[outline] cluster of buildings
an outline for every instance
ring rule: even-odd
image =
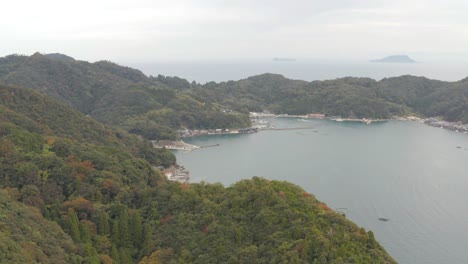
[[[307,115],[307,118],[320,119],[325,119],[326,117],[326,115],[322,113],[311,113]]]
[[[258,132],[258,128],[252,127],[251,128],[235,129],[197,129],[191,130],[187,129],[179,130],[177,131],[179,135],[181,138],[188,137],[207,135],[214,135],[235,134],[242,134],[253,133]]]
[[[184,168],[185,167],[179,165],[175,165],[168,168],[161,167],[157,167],[158,170],[162,172],[170,181],[176,181],[182,183],[188,182],[190,178],[189,173],[189,171]]]
[[[283,117],[302,118],[306,118],[321,119],[325,119],[327,116],[325,114],[321,113],[312,113],[304,115],[298,115],[280,114],[278,115],[270,113],[271,112],[250,112],[249,116],[250,116],[251,119],[265,118],[276,117]]]

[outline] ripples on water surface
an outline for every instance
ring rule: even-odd
[[[197,150],[190,153],[177,152],[178,161],[191,171],[191,181],[220,182],[228,186],[238,180],[257,176],[290,181],[300,186],[334,208],[347,208],[346,215],[359,225],[374,231],[376,237],[392,256],[400,263],[468,263],[468,214],[466,203],[468,196],[468,135],[431,127],[419,123],[394,121],[368,125],[357,123],[337,122],[322,120],[275,119],[269,120],[277,127],[312,127],[308,130],[263,131],[255,134],[243,135],[199,137],[187,140],[191,144],[204,145],[218,144],[222,146]],[[380,217],[389,218],[388,222],[378,221]]]

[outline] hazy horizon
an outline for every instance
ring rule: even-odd
[[[20,0],[2,3],[4,13],[0,18],[0,29],[2,33],[2,45],[0,49],[0,57],[15,53],[28,55],[38,51],[44,53],[63,53],[78,59],[88,61],[109,60],[124,64],[156,62],[256,60],[277,57],[308,59],[354,61],[366,61],[391,55],[404,54],[418,61],[438,61],[455,62],[468,60],[468,18],[465,14],[468,9],[468,3],[460,0],[439,1],[433,0],[426,1],[380,0],[311,1],[299,0],[286,3],[282,1],[226,1],[204,0],[195,2],[183,0],[168,1],[130,0],[65,2],[56,0],[34,1]]]
[[[468,63],[382,63],[360,62],[304,62],[300,61],[294,62],[275,62],[271,60],[243,62],[214,62],[210,63],[196,62],[148,63],[132,63],[124,65],[140,70],[147,75],[157,76],[159,74],[170,76],[176,76],[200,83],[204,83],[212,81],[218,82],[244,79],[253,76],[266,73],[280,74],[290,79],[302,80],[306,81],[325,80],[347,77],[360,77],[371,78],[378,81],[384,78],[398,77],[404,75],[410,75],[429,78],[437,80],[454,82],[464,79],[468,76],[467,67]]]

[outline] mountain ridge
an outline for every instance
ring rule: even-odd
[[[236,128],[249,126],[248,112],[265,110],[281,114],[305,114],[317,112],[332,116],[363,118],[387,118],[404,115],[417,115],[425,117],[439,116],[449,121],[457,121],[468,122],[467,100],[465,94],[468,89],[463,81],[448,82],[408,75],[383,79],[379,81],[368,78],[347,77],[330,80],[309,82],[289,79],[277,74],[262,74],[235,81],[200,84],[177,77],[157,76],[148,77],[140,71],[105,61],[92,63],[76,61],[72,62],[53,61],[41,54],[35,54],[34,58],[22,56],[9,56],[0,59],[0,82],[34,88],[66,102],[82,112],[110,125],[117,126],[150,139],[177,139],[176,129]],[[226,113],[222,111],[228,107],[235,112]],[[458,97],[449,96],[453,92],[458,93]],[[444,101],[438,101],[436,97],[442,97]]]

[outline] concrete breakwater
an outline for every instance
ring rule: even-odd
[[[176,150],[191,151],[200,148],[200,146],[198,146],[186,143],[184,141],[180,140],[178,141],[164,140],[154,141],[153,139],[152,143],[155,148],[164,148],[172,150]]]

